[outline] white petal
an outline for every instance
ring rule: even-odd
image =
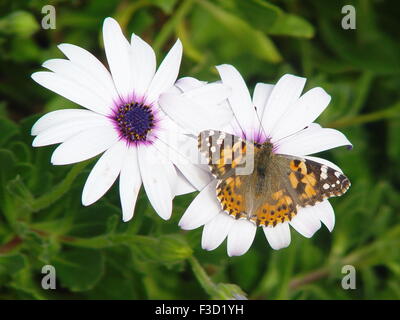
[[[288,74],[286,74],[280,78],[274,87],[267,102],[261,122],[265,131],[267,135],[271,135],[272,130],[277,122],[285,113],[290,106],[299,98],[302,91],[304,87],[306,80],[305,78],[298,77]]]
[[[158,127],[161,129],[157,132],[157,137],[160,131],[162,135],[163,134],[167,133],[168,135],[173,133],[174,134],[182,134],[189,135],[191,134],[189,130],[185,128],[182,127],[176,120],[169,117],[167,113],[165,113],[161,106],[158,110],[159,113],[157,117],[161,119],[158,123]],[[180,93],[176,94],[176,92],[174,95],[180,96],[182,94]]]
[[[101,98],[91,91],[68,79],[61,76],[61,75],[52,72],[43,71],[32,74],[32,79],[41,85],[50,90],[86,108],[101,114],[107,115],[110,109],[110,105]]]
[[[231,88],[223,84],[211,83],[212,84],[207,84],[198,88],[187,90],[183,95],[183,97],[194,100],[197,104],[202,105],[216,105],[220,104],[223,100],[227,99],[231,93]]]
[[[178,169],[182,172],[182,174],[188,181],[196,190],[200,190],[203,189],[212,178],[208,171],[198,165],[191,164],[187,162],[186,163],[180,162],[176,163],[174,163]]]
[[[242,255],[247,252],[253,242],[255,235],[257,227],[253,223],[249,221],[244,219],[240,219],[234,223],[230,230],[228,234],[227,245],[227,251],[229,256],[238,256]]]
[[[43,131],[48,129],[51,127],[67,122],[80,119],[92,119],[100,116],[95,113],[89,110],[75,109],[65,109],[61,110],[58,110],[47,113],[37,120],[33,126],[31,130],[31,135],[37,135]]]
[[[319,133],[322,128],[320,124],[315,123],[311,123],[310,125],[303,129],[291,135],[281,139],[281,140],[275,142],[274,144],[275,148],[279,149],[279,146],[291,141],[291,139],[303,139],[304,136],[306,138],[313,135],[316,133]]]
[[[172,211],[172,201],[174,189],[175,186],[171,186],[173,178],[173,165],[164,157],[160,154],[156,148],[150,145],[139,145],[138,155],[139,165],[144,187],[148,198],[154,209],[162,219],[167,220],[170,218]],[[176,178],[176,170],[175,172],[175,180]]]
[[[176,196],[191,193],[197,191],[197,190],[181,172],[177,170],[177,179],[175,187],[175,194]]]
[[[264,129],[261,122],[266,105],[269,98],[274,87],[274,85],[262,83],[257,83],[254,91],[253,98],[253,104],[256,108],[257,116],[257,123],[254,138],[257,141],[264,141],[265,138],[270,137]]]
[[[195,229],[207,223],[218,214],[219,214],[221,210],[221,206],[217,199],[216,194],[216,188],[217,180],[214,180],[204,188],[196,197],[191,203],[187,209],[179,222],[180,227],[185,230],[190,230]]]
[[[228,234],[231,228],[235,221],[235,219],[223,212],[217,214],[213,219],[204,226],[202,236],[202,248],[206,250],[213,250],[219,246],[224,240]]]
[[[343,173],[343,171],[335,164],[330,161],[327,160],[322,158],[310,156],[306,156],[303,158],[307,159],[323,164],[339,172]]]
[[[335,216],[334,211],[332,206],[328,200],[324,200],[324,201],[316,205],[315,207],[318,213],[318,217],[327,228],[331,233],[333,229],[335,224]]]
[[[198,79],[191,77],[182,77],[176,81],[175,86],[176,86],[183,92],[197,88],[204,86],[208,82],[198,80]]]
[[[141,187],[142,181],[138,164],[138,159],[137,150],[134,146],[128,149],[128,150],[121,168],[119,183],[119,188],[120,198],[123,216],[123,221],[129,221],[133,217],[136,201]]]
[[[257,83],[254,90],[253,99],[253,105],[257,108],[257,112],[260,120],[261,119],[262,119],[263,114],[268,100],[275,85],[263,83]]]
[[[171,87],[164,92],[165,93],[180,94],[184,93],[183,92],[180,88],[176,86],[176,82],[174,85],[174,86]]]
[[[243,132],[251,135],[250,139],[252,139],[255,131],[258,127],[258,120],[255,108],[254,107],[247,87],[245,82],[240,74],[232,65],[218,65],[217,68],[223,83],[228,86],[232,88],[232,93],[228,99],[230,105],[241,128]]]
[[[294,103],[292,105],[276,124],[271,132],[273,142],[297,132],[310,124],[323,112],[330,102],[331,98],[322,88],[313,88],[307,92]]]
[[[125,100],[131,99],[133,97],[134,89],[133,78],[131,70],[131,47],[126,38],[125,38],[119,25],[114,19],[108,17],[104,20],[103,29],[103,41],[109,67],[117,90],[121,98]]]
[[[88,129],[82,132],[77,134],[66,141],[56,148],[52,155],[51,160],[52,164],[57,165],[71,164],[89,159],[101,153],[118,141],[119,137],[115,129],[111,126],[102,126]]]
[[[58,47],[65,55],[67,58],[77,66],[81,68],[91,75],[98,82],[98,86],[102,86],[108,92],[112,94],[112,96],[116,98],[118,95],[115,88],[113,80],[110,73],[106,68],[96,57],[86,50],[80,47],[70,44],[60,44]]]
[[[135,89],[135,93],[140,96],[143,96],[147,90],[154,76],[156,69],[156,57],[154,51],[151,46],[146,43],[146,42],[136,35],[132,34],[131,40],[132,52],[132,70],[134,81]]]
[[[208,170],[204,170],[196,164],[191,162],[191,158],[185,154],[185,150],[187,150],[185,145],[193,141],[196,145],[192,147],[197,149],[197,143],[196,140],[187,138],[183,141],[173,141],[172,139],[177,136],[171,134],[168,138],[165,134],[162,137],[158,136],[156,141],[154,142],[154,146],[177,167],[181,172],[196,189],[200,190],[204,188],[209,182],[211,178]]]
[[[73,82],[88,91],[95,95],[100,99],[103,100],[103,104],[109,107],[104,112],[111,110],[114,103],[114,100],[117,96],[114,89],[113,93],[102,87],[97,79],[93,77],[83,69],[77,66],[70,61],[65,59],[51,59],[43,63],[43,67],[44,67],[64,78]]]
[[[78,133],[94,127],[104,126],[108,125],[110,121],[105,117],[95,113],[91,112],[92,113],[90,117],[87,117],[72,119],[51,127],[45,130],[43,130],[37,135],[32,144],[32,146],[36,147],[49,145],[63,142],[72,137]]]
[[[263,230],[266,237],[271,247],[275,250],[277,250],[288,247],[290,243],[291,239],[290,231],[288,222],[282,222],[284,223],[279,223],[274,227],[270,226],[266,227],[263,227]]]
[[[147,92],[147,101],[150,103],[157,101],[160,94],[164,92],[169,88],[173,86],[178,76],[182,55],[182,45],[179,38],[166,56],[159,67],[153,79]]]
[[[102,197],[109,189],[118,177],[127,151],[127,147],[125,141],[119,141],[106,151],[100,158],[91,171],[83,189],[82,198],[82,204],[86,206],[90,205]]]
[[[294,218],[290,221],[290,225],[298,232],[304,236],[308,238],[312,237],[316,231],[320,229],[321,225],[319,218],[319,214],[317,209],[313,206],[311,207],[299,208],[298,212]]]
[[[304,155],[312,154],[334,148],[341,146],[352,146],[348,139],[339,131],[334,129],[326,128],[319,128],[321,129],[308,130],[304,130],[301,134],[297,134],[286,138],[281,140],[276,144],[277,152],[281,154]]]
[[[217,129],[231,121],[233,116],[231,111],[222,104],[220,105],[200,105],[195,101],[187,98],[182,95],[168,93],[164,93],[160,97],[159,103],[163,111],[168,114],[169,117],[175,121],[181,126],[196,135],[202,130],[211,129]]]

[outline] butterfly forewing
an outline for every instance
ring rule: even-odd
[[[246,158],[246,149],[249,144],[244,140],[238,137],[222,131],[209,130],[201,132],[198,137],[198,146],[201,153],[206,159],[212,174],[218,179],[224,179],[234,175],[238,168],[243,166]]]
[[[259,225],[274,226],[278,223],[291,220],[297,213],[300,207],[314,206],[326,199],[344,194],[350,186],[350,182],[344,174],[326,165],[313,161],[296,157],[284,155],[275,155],[272,161],[276,164],[270,167],[276,168],[274,172],[270,172],[268,176],[272,179],[277,180],[277,183],[271,183],[276,188],[268,189],[264,194],[264,201],[256,210],[253,220]]]
[[[288,160],[290,169],[288,177],[291,186],[299,196],[299,205],[304,206],[313,205],[326,199],[344,194],[350,186],[350,181],[343,173],[328,166],[311,160],[299,158],[291,156],[279,155],[278,157]]]

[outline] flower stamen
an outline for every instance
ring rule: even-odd
[[[142,103],[135,102],[131,102],[119,106],[115,114],[114,119],[118,126],[121,136],[128,140],[132,142],[145,141],[149,132],[154,128],[154,116],[151,107]]]

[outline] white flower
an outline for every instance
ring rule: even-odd
[[[249,141],[261,144],[266,141],[272,142],[274,153],[303,157],[326,165],[341,172],[337,166],[327,160],[307,155],[341,146],[351,144],[343,134],[336,130],[324,128],[313,122],[324,110],[330,102],[330,96],[321,88],[314,88],[301,95],[306,79],[287,74],[282,77],[275,85],[260,83],[256,85],[252,100],[244,81],[240,74],[232,65],[221,65],[217,67],[223,83],[231,87],[232,92],[227,101],[236,116],[229,126],[219,129],[241,137]],[[207,250],[212,250],[216,248],[227,238],[227,250],[229,256],[242,255],[249,249],[253,241],[257,226],[253,223],[246,219],[236,220],[222,211],[215,192],[217,180],[213,180],[208,186],[201,191],[188,208],[179,223],[182,229],[190,230],[204,225],[202,239],[202,247]],[[334,226],[335,218],[332,206],[326,200],[311,207],[300,208],[297,213],[290,222],[278,223],[275,227],[269,226],[263,228],[266,238],[273,249],[280,249],[288,246],[291,240],[289,224],[304,237],[311,237],[321,226],[321,221],[331,232]]]
[[[151,204],[162,219],[169,219],[172,209],[172,200],[174,196],[203,188],[209,181],[209,173],[202,170],[179,154],[179,147],[187,141],[184,131],[159,108],[158,100],[161,93],[183,91],[174,85],[178,75],[182,54],[182,44],[178,39],[156,71],[156,58],[153,49],[139,37],[133,34],[129,43],[124,36],[117,22],[111,18],[106,18],[103,27],[103,37],[106,56],[111,73],[88,51],[71,44],[62,44],[58,46],[68,59],[54,59],[46,61],[43,66],[51,71],[36,72],[31,77],[38,83],[87,109],[70,109],[51,112],[39,119],[32,128],[32,135],[36,136],[32,144],[36,147],[60,143],[52,155],[51,161],[55,166],[80,162],[104,153],[93,168],[85,184],[82,195],[82,204],[91,205],[103,196],[119,176],[119,190],[124,222],[132,218],[137,197],[142,183]],[[176,83],[187,91],[194,88],[198,81],[192,78],[182,78]],[[208,94],[206,89],[198,95]],[[213,97],[209,96],[210,105]],[[226,93],[221,84],[220,89]]]

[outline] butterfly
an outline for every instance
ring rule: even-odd
[[[297,213],[300,208],[314,205],[326,199],[344,194],[350,188],[350,181],[344,174],[326,165],[304,158],[274,153],[273,145],[268,141],[261,144],[247,141],[239,137],[220,131],[208,130],[200,133],[198,137],[198,147],[201,154],[206,158],[212,174],[217,179],[216,194],[223,211],[237,219],[245,218],[253,222],[258,226],[275,226],[279,223],[291,220]]]

